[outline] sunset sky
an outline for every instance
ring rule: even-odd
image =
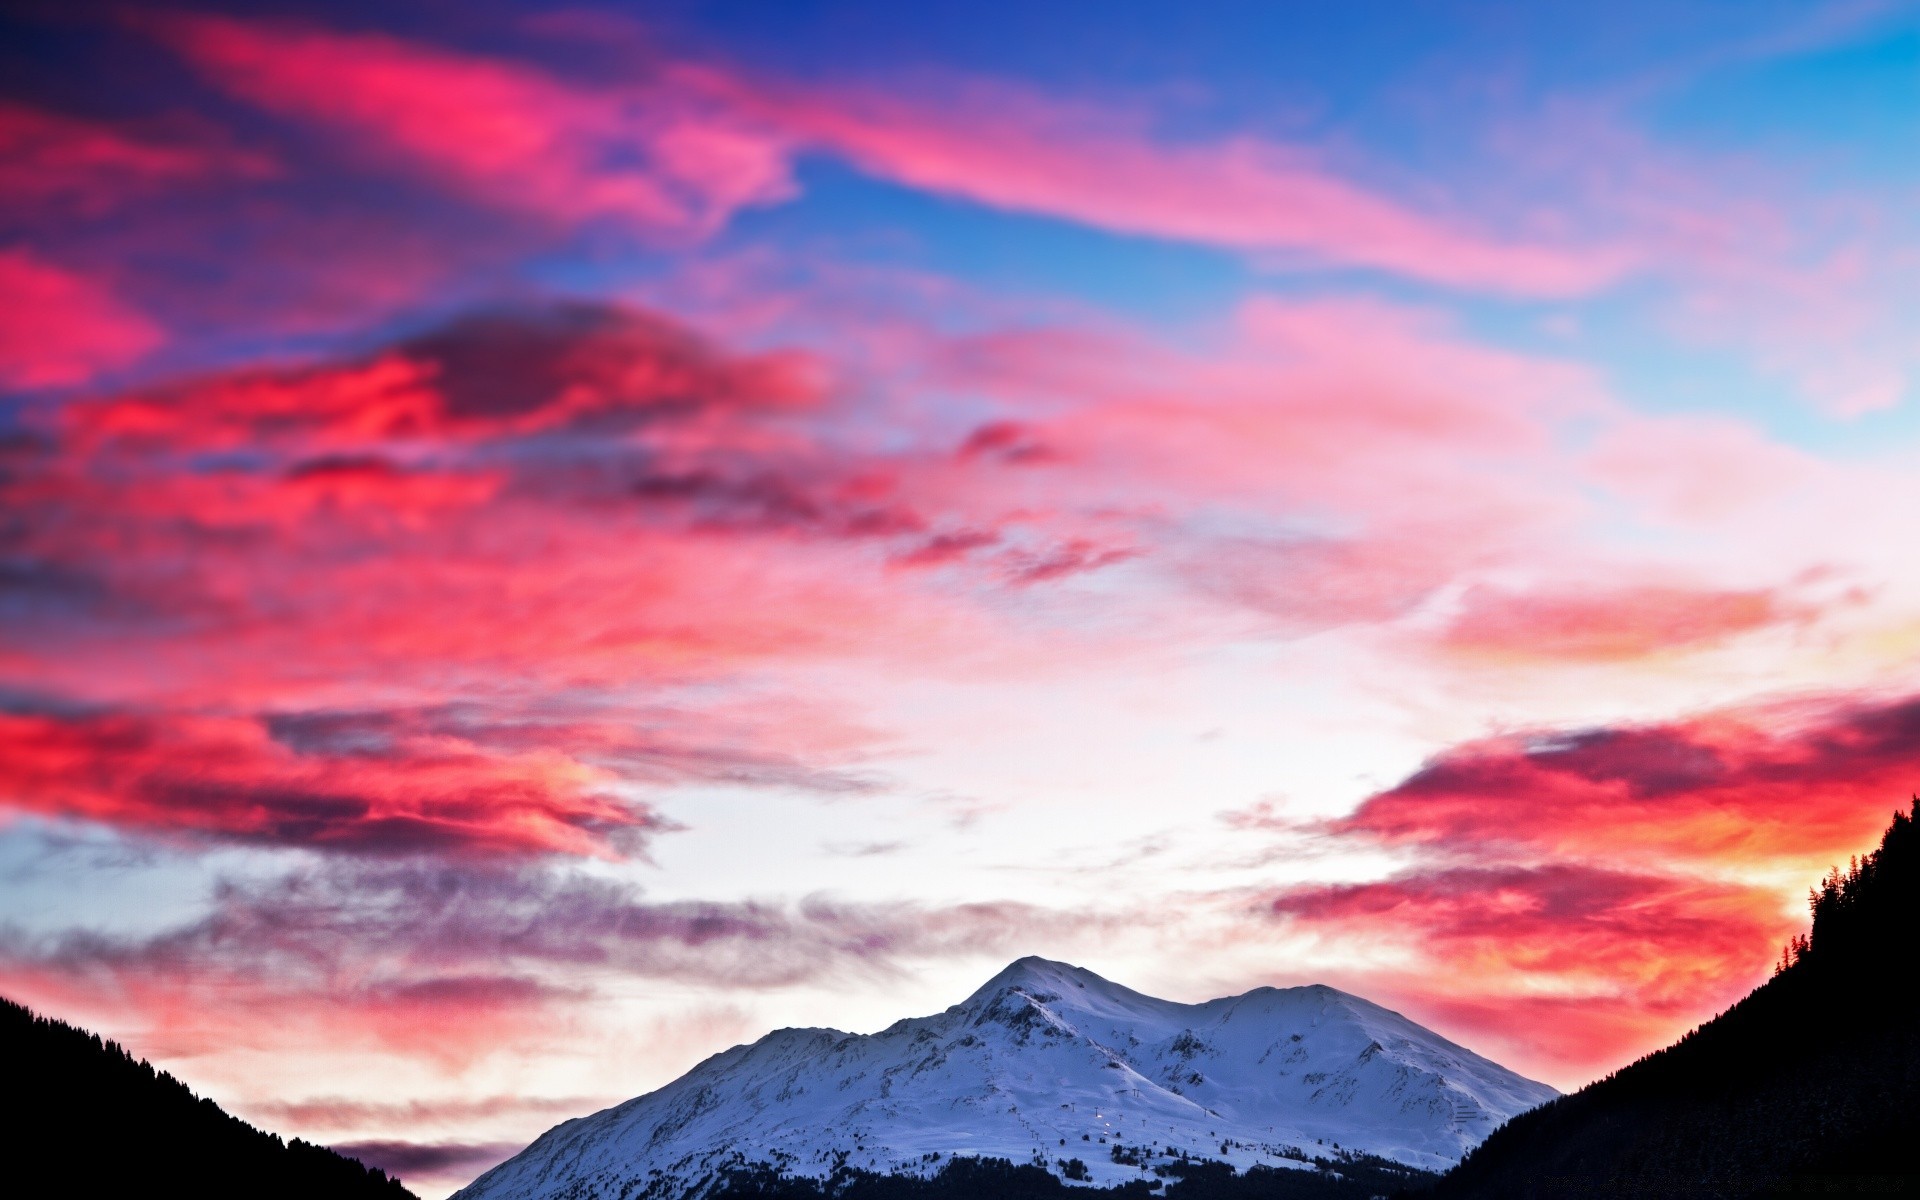
[[[1864,849],[1920,783],[1920,12],[1903,3],[811,4],[29,4],[0,31],[0,993],[119,1039],[253,1122],[358,1152],[439,1197],[557,1121],[654,1088],[712,1052],[786,1024],[868,1029],[954,1004],[1011,957],[1043,953],[1174,1000],[1321,981],[1376,999],[1526,1074],[1571,1088],[1661,1045],[1764,979],[1826,867]]]

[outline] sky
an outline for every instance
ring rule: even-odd
[[[27,4],[0,35],[0,992],[123,1041],[250,1121],[356,1152],[438,1198],[558,1121],[655,1088],[713,1052],[790,1024],[869,1030],[955,1003],[1012,957],[1042,953],[1172,1000],[1323,981],[1371,998],[1528,1075],[1571,1089],[1664,1044],[1764,980],[1825,870],[1868,848],[1920,777],[1920,8],[1905,3],[809,4]]]

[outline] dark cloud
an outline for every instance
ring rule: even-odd
[[[757,533],[788,532],[850,538],[886,538],[921,533],[927,522],[908,506],[850,494],[830,478],[804,482],[796,475],[780,475],[752,465],[724,469],[713,467],[678,473],[642,474],[631,486],[631,495],[643,502],[650,514],[679,509],[692,519],[694,528],[705,531]]]
[[[856,772],[815,766],[772,748],[751,723],[665,706],[613,706],[611,701],[577,693],[550,703],[518,707],[456,703],[411,709],[306,711],[267,714],[263,719],[274,739],[304,754],[386,756],[408,737],[452,738],[514,754],[553,751],[616,773],[625,781],[656,785],[689,782],[787,788],[830,796],[869,794],[883,789],[883,781]]]
[[[681,326],[650,314],[610,305],[576,302],[472,314],[396,346],[398,354],[431,364],[449,422],[498,426],[556,410],[575,420],[623,410],[657,416],[693,412],[713,406],[784,409],[810,406],[820,398],[803,359],[793,355],[739,356],[727,354]]]
[[[522,1008],[572,996],[596,974],[669,978],[740,988],[779,987],[844,973],[888,975],[913,959],[1016,951],[1042,933],[1054,939],[1118,922],[1118,916],[1054,910],[1006,901],[931,907],[904,903],[854,903],[816,895],[791,904],[768,901],[650,901],[634,885],[549,867],[341,860],[266,880],[229,880],[219,885],[207,916],[154,937],[121,940],[83,931],[35,938],[16,930],[6,933],[6,956],[16,964],[79,978],[102,972],[203,982],[226,977],[276,981],[276,986],[325,994],[344,1004]]]
[[[988,530],[961,530],[934,535],[894,558],[895,563],[905,566],[936,566],[964,559],[973,551],[997,544],[1001,539],[1001,534]]]
[[[1073,539],[1062,544],[1034,552],[1015,552],[1006,556],[1003,563],[1011,582],[1017,585],[1032,585],[1098,570],[1137,557],[1140,551],[1127,547],[1102,547],[1083,539]]]
[[[401,467],[388,458],[379,455],[365,454],[360,455],[344,454],[340,455],[323,455],[295,462],[285,472],[285,479],[296,482],[308,480],[348,477],[391,479],[404,473]]]
[[[610,303],[555,302],[475,312],[360,355],[320,362],[209,375],[78,404],[68,419],[84,444],[153,452],[191,452],[240,447],[275,456],[313,451],[292,461],[295,474],[378,466],[383,445],[425,438],[459,446],[486,439],[549,437],[585,427],[604,434],[616,425],[689,417],[713,409],[741,415],[806,410],[824,399],[809,359],[795,353],[740,354],[726,351],[675,322],[642,310]]]
[[[17,621],[55,617],[101,606],[111,594],[105,581],[98,575],[69,564],[38,562],[24,558],[0,557],[0,612]]]
[[[1685,730],[1624,728],[1586,730],[1531,738],[1511,753],[1478,754],[1457,751],[1424,767],[1387,794],[1409,797],[1435,797],[1469,793],[1493,795],[1517,787],[1524,789],[1536,771],[1546,771],[1594,784],[1619,783],[1635,799],[1648,799],[1725,785],[1732,766],[1717,748],[1698,743]]]
[[[1018,465],[1036,465],[1057,461],[1062,456],[1029,425],[1012,421],[997,421],[981,425],[972,432],[961,446],[958,455],[962,460],[985,459]]]
[[[297,1100],[270,1100],[249,1102],[244,1109],[249,1118],[266,1124],[325,1130],[360,1129],[371,1126],[406,1127],[454,1122],[474,1122],[523,1117],[535,1122],[548,1121],[593,1111],[628,1097],[624,1096],[583,1097],[579,1096],[543,1097],[514,1094],[432,1100],[377,1101],[339,1096],[326,1096]]]
[[[330,1149],[404,1180],[418,1178],[471,1178],[511,1156],[524,1147],[521,1143],[409,1142],[405,1141],[369,1140],[333,1144]]]

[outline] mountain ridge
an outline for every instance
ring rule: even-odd
[[[846,1171],[931,1178],[957,1158],[994,1159],[1040,1169],[1075,1185],[1109,1186],[1155,1180],[1154,1168],[1206,1159],[1246,1170],[1298,1171],[1316,1157],[1356,1151],[1424,1170],[1450,1165],[1507,1117],[1556,1094],[1374,1003],[1323,985],[1261,989],[1191,1005],[1150,997],[1070,964],[1030,956],[1010,963],[960,1003],[930,1016],[903,1019],[872,1035],[817,1028],[783,1029],[713,1056],[661,1089],[558,1126],[457,1194],[463,1200],[542,1196],[689,1196],[727,1172],[762,1168],[781,1177],[821,1180]]]

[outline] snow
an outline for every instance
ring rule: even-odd
[[[1061,1171],[1060,1160],[1080,1158],[1094,1186],[1135,1179],[1176,1151],[1235,1165],[1300,1166],[1298,1155],[1356,1149],[1432,1170],[1451,1165],[1506,1119],[1557,1094],[1364,999],[1324,986],[1266,988],[1190,1006],[1145,996],[1069,964],[1028,957],[1012,963],[962,1003],[934,1016],[904,1020],[874,1035],[853,1035],[830,1029],[783,1029],[712,1057],[669,1085],[610,1109],[561,1124],[456,1195],[461,1200],[518,1200],[555,1195],[619,1194],[628,1182],[653,1179],[659,1196],[679,1197],[730,1165],[764,1164],[794,1175],[825,1177],[839,1164],[875,1171],[933,1175],[952,1156],[993,1156]],[[1151,1148],[1138,1164],[1113,1161],[1114,1147]]]

